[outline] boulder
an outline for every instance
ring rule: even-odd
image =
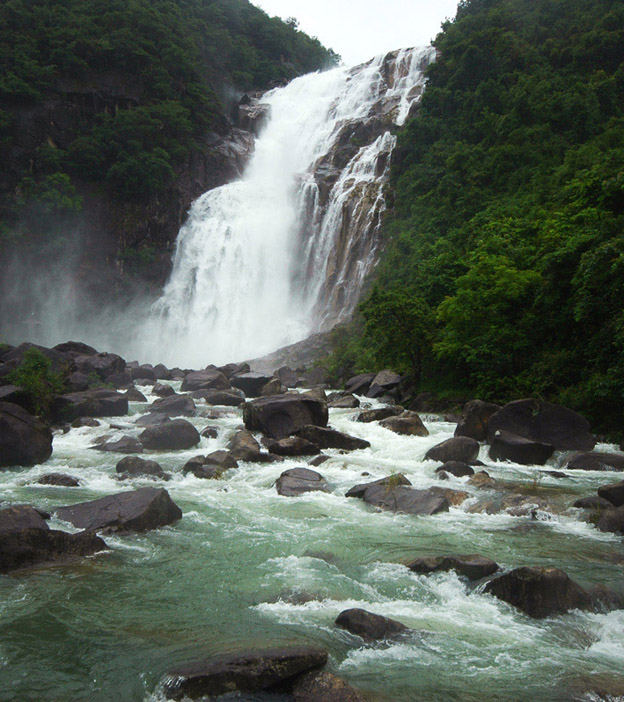
[[[624,534],[624,506],[608,509],[602,512],[596,524],[596,526],[600,531]]]
[[[356,485],[349,489],[345,495],[347,497],[354,497],[362,499],[367,489],[373,486],[383,486],[388,488],[399,485],[412,486],[411,482],[402,474],[394,474],[375,481]]]
[[[213,658],[173,669],[168,672],[165,687],[165,695],[167,699],[181,700],[186,697],[193,699],[218,696],[227,693],[251,693],[292,683],[297,676],[322,667],[327,661],[327,652],[321,649],[309,647],[291,647],[280,649],[257,650]]]
[[[0,402],[0,467],[7,466],[30,466],[45,462],[52,453],[52,433],[49,427],[21,407],[10,403]]]
[[[133,379],[131,374],[127,372],[122,373],[116,373],[111,375],[107,377],[106,382],[109,385],[111,385],[117,389],[123,389],[130,388],[133,384]]]
[[[612,506],[619,507],[624,505],[624,481],[619,481],[619,482],[606,485],[599,487],[597,492],[599,496],[609,501]]]
[[[577,413],[565,407],[533,399],[524,399],[509,403],[490,417],[487,429],[488,441],[492,441],[500,429],[539,443],[552,445],[557,450],[591,451],[596,443],[586,419]]]
[[[161,414],[170,417],[189,416],[195,416],[196,408],[194,401],[190,396],[174,394],[174,395],[155,400],[150,406],[150,412]]]
[[[146,531],[173,523],[182,517],[182,512],[172,500],[166,490],[147,486],[138,490],[110,495],[96,500],[59,508],[56,513],[59,518],[72,524],[76,527],[90,531],[105,529],[121,531]]]
[[[79,355],[74,358],[74,362],[77,370],[88,376],[94,374],[102,380],[106,380],[110,375],[122,373],[126,370],[126,364],[125,360],[116,354],[106,353],[91,354]]]
[[[405,412],[404,408],[400,406],[389,406],[370,410],[366,410],[360,413],[356,419],[357,422],[368,423],[387,419],[387,418],[399,416]]]
[[[137,438],[127,435],[116,441],[107,441],[93,445],[90,448],[100,451],[107,452],[133,454],[143,453],[143,445]]]
[[[394,432],[403,435],[417,436],[424,437],[430,434],[424,425],[419,415],[415,412],[407,410],[400,415],[388,418],[379,422],[381,426]]]
[[[39,512],[39,511],[28,505],[17,505],[0,509],[0,534],[17,532],[25,530],[48,530],[49,528],[46,522]]]
[[[268,460],[268,454],[262,454],[260,445],[249,431],[245,430],[239,430],[230,439],[228,443],[228,448],[232,455],[235,459],[247,462],[260,462]]]
[[[292,689],[294,702],[364,702],[363,698],[350,686],[344,681],[331,673],[325,671],[309,672],[298,678]]]
[[[472,476],[476,471],[466,463],[454,460],[452,461],[448,461],[441,466],[437,468],[435,472],[438,473],[444,472],[455,476],[456,477]]]
[[[72,476],[66,474],[56,473],[50,473],[38,478],[37,483],[43,485],[59,486],[64,487],[77,487],[81,484],[78,479]]]
[[[261,396],[263,388],[271,381],[275,379],[272,377],[261,373],[251,372],[247,372],[235,376],[231,378],[231,382],[232,386],[243,391],[247,397],[257,398]]]
[[[274,454],[282,456],[313,456],[317,455],[321,452],[319,446],[305,439],[298,436],[292,436],[276,441],[270,441],[267,445],[268,450]]]
[[[136,419],[135,424],[137,426],[149,426],[160,425],[168,423],[171,421],[168,416],[160,413],[150,412],[140,416]]]
[[[494,488],[497,484],[496,480],[491,477],[486,471],[479,471],[469,478],[468,484],[474,487],[481,488]]]
[[[283,496],[297,496],[307,492],[316,491],[329,492],[329,488],[323,476],[316,472],[305,468],[295,468],[283,472],[276,482],[277,493]]]
[[[0,386],[0,402],[17,405],[29,412],[34,409],[32,402],[28,394],[19,386],[10,384],[6,385]]]
[[[465,405],[460,416],[455,432],[455,437],[468,437],[480,442],[485,441],[487,436],[487,429],[490,417],[495,413],[501,409],[500,405],[484,402],[480,400],[472,400]]]
[[[247,429],[260,431],[270,437],[278,440],[290,435],[306,425],[326,426],[328,421],[328,413],[327,404],[325,400],[311,393],[287,394],[261,398],[245,403],[243,410],[243,419]]]
[[[586,453],[576,453],[570,456],[567,461],[565,466],[567,469],[578,470],[601,471],[611,471],[624,472],[624,455],[613,453],[604,453],[591,451]]]
[[[383,370],[376,374],[366,394],[367,397],[372,398],[377,398],[389,394],[398,387],[401,381],[401,376],[390,370]]]
[[[321,454],[308,461],[308,465],[315,467],[317,467],[328,461],[331,457],[324,454]]]
[[[139,439],[145,448],[151,450],[182,450],[191,448],[200,442],[200,436],[198,432],[192,424],[186,420],[182,419],[175,419],[159,425],[150,425],[139,435]]]
[[[352,394],[347,394],[340,397],[336,397],[335,399],[331,399],[328,403],[328,408],[341,409],[354,409],[360,406],[360,400]]]
[[[235,389],[229,390],[204,390],[194,391],[192,394],[193,397],[199,399],[203,399],[207,404],[234,407],[239,407],[244,404],[245,400],[244,394],[240,391]]]
[[[51,366],[52,370],[61,374],[64,376],[76,370],[74,364],[72,355],[58,350],[45,347],[28,342],[24,342],[18,346],[13,348],[2,356],[3,362],[8,366],[15,368],[19,366],[23,362],[24,356],[30,349],[35,349],[51,361]]]
[[[555,449],[553,445],[539,442],[517,435],[507,431],[498,430],[492,439],[488,457],[496,461],[509,460],[513,462],[525,465],[544,465],[552,455]]]
[[[231,389],[230,383],[224,374],[217,370],[210,369],[188,373],[183,380],[181,387],[182,392],[206,389],[223,390],[227,390]]]
[[[355,376],[346,381],[345,386],[345,390],[348,392],[359,395],[366,395],[372,384],[377,374],[375,373],[368,373]]]
[[[417,490],[411,487],[403,485],[379,485],[369,486],[364,493],[363,498],[367,503],[385,510],[418,515],[432,515],[449,510],[449,502],[445,497],[428,490]]]
[[[73,358],[78,356],[89,355],[97,355],[98,351],[94,348],[82,342],[69,341],[55,345],[52,350],[66,354]]]
[[[172,373],[164,364],[160,363],[153,367],[153,370],[156,378],[160,380],[172,380],[173,378]]]
[[[436,445],[427,451],[425,455],[425,459],[438,461],[445,463],[450,461],[467,463],[471,463],[477,459],[480,447],[478,441],[469,437],[461,436],[448,439]]]
[[[578,499],[574,502],[573,507],[578,508],[604,511],[613,508],[613,504],[606,499],[597,495]]]
[[[148,402],[148,401],[145,395],[134,386],[129,388],[126,392],[126,396],[128,401],[137,402]]]
[[[295,388],[299,383],[299,376],[297,372],[291,368],[287,366],[283,366],[276,371],[274,375],[285,387],[290,388]]]
[[[128,476],[138,476],[145,475],[165,479],[169,477],[158,463],[152,460],[147,460],[134,456],[126,456],[116,464],[116,473]]]
[[[245,363],[230,363],[216,369],[222,373],[229,379],[233,376],[250,372],[250,367],[248,363],[244,362]]]
[[[369,448],[371,444],[367,441],[329,428],[310,425],[306,425],[297,430],[296,435],[314,444],[322,449],[332,448],[341,449],[349,451]]]
[[[437,495],[445,498],[448,502],[450,506],[456,506],[462,504],[470,496],[468,492],[459,490],[455,490],[448,488],[443,488],[438,486],[434,486],[428,489],[432,495]]]
[[[408,632],[410,629],[398,621],[357,608],[342,611],[335,620],[336,625],[362,638],[367,641],[371,641],[391,638]]]
[[[167,384],[160,383],[156,383],[152,388],[152,392],[160,398],[164,398],[169,397],[176,394],[174,388]]]
[[[197,456],[189,460],[184,466],[182,470],[184,474],[191,472],[198,478],[205,479],[218,479],[226,470],[238,467],[238,463],[229,452],[222,450],[218,450],[206,456]]]
[[[215,439],[218,437],[219,430],[216,427],[208,426],[202,430],[200,434],[202,438]]]
[[[565,613],[573,609],[585,609],[591,605],[591,599],[589,593],[568,577],[564,571],[553,567],[528,567],[524,566],[510,571],[490,581],[485,587],[485,591],[518,608],[533,618],[543,618],[556,614]]]
[[[459,555],[428,557],[421,557],[413,560],[406,564],[409,569],[414,572],[420,574],[428,574],[433,572],[448,571],[452,570],[471,580],[477,580],[494,574],[499,568],[498,564],[492,560],[477,554],[471,554],[467,555]]]
[[[52,413],[54,421],[66,421],[70,422],[79,417],[100,417],[123,416],[128,413],[128,397],[114,390],[103,388],[97,388],[81,392],[66,394],[55,398],[52,409]]]
[[[73,392],[81,392],[89,389],[90,384],[88,376],[83,373],[77,371],[70,374],[67,380],[67,389]]]
[[[138,366],[137,366],[130,369],[130,374],[133,380],[156,380],[156,374],[153,368],[150,364],[143,364]]]
[[[76,428],[89,427],[94,428],[99,426],[102,424],[98,420],[88,417],[79,417],[72,422],[71,425],[72,428]]]

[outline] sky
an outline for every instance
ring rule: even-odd
[[[341,55],[345,64],[352,65],[366,61],[381,53],[396,49],[429,44],[438,32],[443,21],[454,18],[458,0],[250,0],[271,16],[298,18],[301,29]]]

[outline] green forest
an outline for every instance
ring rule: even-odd
[[[503,402],[526,395],[557,401],[584,412],[599,428],[623,431],[624,413],[624,3],[609,0],[463,0],[454,21],[446,23],[435,41],[439,59],[428,69],[428,82],[418,115],[400,133],[392,171],[389,214],[385,224],[386,249],[373,290],[361,306],[358,320],[348,328],[338,330],[331,368],[337,376],[390,366],[411,375],[416,389]]]
[[[175,167],[194,149],[202,148],[197,140],[210,130],[223,133],[227,129],[228,103],[247,89],[263,89],[336,62],[339,57],[299,30],[296,21],[271,18],[246,0],[6,0],[0,3],[0,157],[5,165],[0,182],[0,237],[16,236],[14,224],[30,212],[30,220],[80,211],[81,199],[75,187],[80,182],[96,183],[114,197],[138,201],[157,196],[175,177]],[[34,134],[25,134],[24,124],[31,125],[33,112],[44,114],[50,102],[61,100],[81,111],[81,121],[63,132],[64,145],[45,136],[46,125],[35,122]],[[93,105],[102,94],[109,98],[108,103]]]

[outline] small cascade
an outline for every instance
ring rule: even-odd
[[[141,335],[150,346],[141,350],[143,357],[158,356],[169,363],[196,366],[260,355],[324,329],[349,316],[357,304],[365,278],[376,265],[379,249],[379,227],[384,208],[383,189],[394,144],[393,127],[404,123],[422,93],[425,67],[434,59],[434,48],[400,50],[353,68],[342,68],[302,77],[263,96],[269,117],[257,140],[254,154],[241,180],[207,192],[194,203],[178,239],[171,276]]]

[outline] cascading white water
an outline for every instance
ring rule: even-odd
[[[253,156],[241,180],[207,192],[194,203],[187,222],[179,234],[172,274],[141,335],[150,344],[141,355],[180,365],[197,366],[259,356],[334,323],[352,312],[367,274],[376,263],[379,220],[384,207],[382,191],[395,138],[390,131],[393,125],[403,123],[422,90],[424,67],[434,58],[433,48],[398,51],[354,68],[340,68],[299,78],[287,86],[268,93],[263,98],[271,113],[267,124],[257,141]],[[373,138],[360,145],[357,130],[373,123]]]

